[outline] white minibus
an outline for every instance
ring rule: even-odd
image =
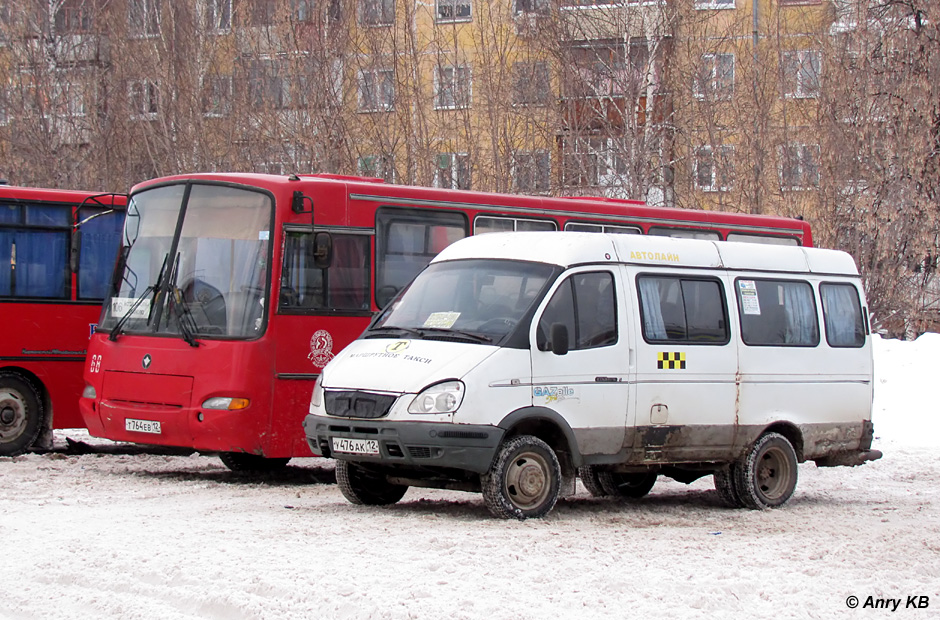
[[[498,517],[523,519],[548,514],[561,494],[573,492],[576,475],[593,496],[643,497],[661,474],[686,483],[711,474],[722,501],[734,507],[765,508],[783,505],[795,492],[799,463],[810,460],[821,466],[858,465],[882,455],[871,447],[872,362],[870,330],[862,285],[853,259],[844,252],[811,248],[641,236],[567,233],[493,233],[462,239],[444,250],[378,315],[367,330],[325,367],[313,391],[305,432],[313,454],[337,459],[337,482],[345,498],[356,504],[380,505],[398,502],[410,485],[481,492],[490,511]]]

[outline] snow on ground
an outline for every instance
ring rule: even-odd
[[[660,618],[932,618],[940,611],[940,425],[935,384],[940,335],[926,335],[914,342],[876,341],[875,447],[884,451],[884,459],[858,468],[817,468],[811,463],[802,465],[796,495],[783,509],[762,512],[723,508],[708,477],[688,486],[662,479],[646,499],[629,503],[592,498],[579,484],[577,495],[562,501],[546,519],[521,522],[491,519],[479,495],[412,488],[401,503],[387,509],[348,505],[334,485],[331,460],[302,459],[280,476],[235,476],[211,456],[137,453],[97,441],[108,452],[80,455],[64,451],[65,436],[96,443],[78,430],[56,435],[62,451],[0,459],[0,532],[2,536],[0,618],[240,619],[245,618],[653,619]],[[864,608],[867,597],[901,599],[898,611]],[[918,603],[927,608],[906,608],[909,595]],[[847,599],[858,596],[859,608],[850,610]]]

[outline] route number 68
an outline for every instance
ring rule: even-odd
[[[99,372],[101,364],[102,359],[102,355],[92,355],[91,358],[89,368],[89,372],[93,374]]]

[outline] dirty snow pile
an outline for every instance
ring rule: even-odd
[[[762,512],[722,508],[708,477],[688,486],[662,479],[647,498],[630,503],[592,498],[579,484],[577,494],[560,502],[546,519],[520,522],[491,519],[479,495],[412,488],[401,503],[385,509],[348,505],[334,485],[331,460],[298,460],[279,476],[246,477],[230,473],[214,456],[147,454],[71,431],[57,433],[57,452],[0,459],[0,532],[2,536],[0,619],[237,619],[326,618],[568,619],[881,618],[931,618],[940,615],[940,416],[936,359],[940,359],[940,335],[926,335],[914,342],[876,341],[875,447],[886,453],[882,460],[857,468],[816,468],[812,463],[802,464],[796,495],[783,509]],[[66,436],[95,444],[101,451],[81,455],[65,448]]]

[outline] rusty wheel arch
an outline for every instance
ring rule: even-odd
[[[797,426],[789,422],[784,422],[780,421],[772,424],[765,428],[760,436],[770,432],[774,432],[784,436],[792,445],[796,453],[798,462],[801,463],[805,461],[804,454],[804,450],[803,433]]]

